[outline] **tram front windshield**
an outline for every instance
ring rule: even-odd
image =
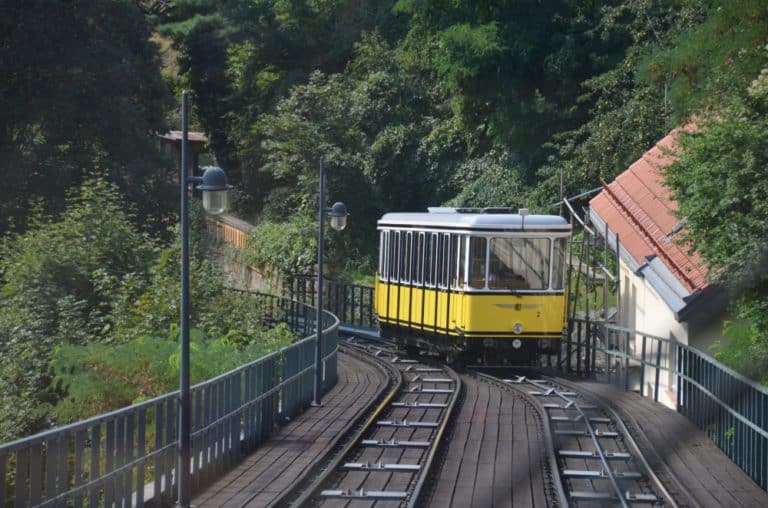
[[[490,240],[489,251],[489,267],[488,286],[492,289],[547,289],[549,285],[550,239],[545,238],[494,238]]]

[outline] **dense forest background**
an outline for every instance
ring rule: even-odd
[[[167,337],[175,292],[171,271],[177,191],[168,184],[169,162],[162,157],[154,135],[177,127],[179,90],[191,89],[195,127],[208,133],[212,153],[237,187],[236,212],[258,224],[250,257],[287,273],[313,269],[318,162],[325,160],[330,201],[344,200],[352,213],[348,232],[329,238],[340,272],[371,271],[376,247],[375,220],[385,211],[422,210],[431,205],[510,206],[550,213],[562,194],[572,197],[609,181],[672,129],[695,118],[697,131],[684,137],[680,161],[669,170],[669,183],[688,225],[686,240],[713,266],[712,274],[732,291],[737,322],[728,330],[736,345],[719,356],[750,376],[768,378],[768,177],[768,5],[762,0],[63,0],[0,1],[0,231],[3,235],[0,278],[0,441],[38,429],[57,419],[66,419],[73,363],[85,350],[66,350],[67,345],[90,347],[94,357],[107,356],[98,346],[130,343],[129,325],[141,328],[133,337]],[[232,333],[230,325],[212,322],[208,336],[219,339]],[[223,340],[241,347],[251,339]]]

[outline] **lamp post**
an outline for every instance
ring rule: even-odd
[[[185,89],[182,93],[182,135],[180,179],[181,265],[181,287],[180,332],[181,349],[180,366],[180,388],[178,442],[179,457],[177,467],[178,505],[185,508],[190,506],[191,418],[190,367],[189,302],[190,298],[189,283],[188,187],[189,183],[198,184],[197,188],[203,191],[203,205],[207,213],[214,215],[222,213],[226,207],[227,190],[233,187],[226,183],[226,176],[223,170],[217,167],[208,167],[201,178],[187,175],[188,136],[188,93]]]
[[[319,225],[317,253],[318,266],[317,287],[315,366],[314,394],[313,405],[317,406],[321,405],[322,373],[322,336],[323,288],[323,262],[324,240],[324,215],[329,215],[331,228],[338,231],[343,230],[346,226],[348,214],[346,207],[343,202],[337,202],[330,208],[325,208],[325,179],[323,159],[321,157],[319,169]]]

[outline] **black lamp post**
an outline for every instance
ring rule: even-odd
[[[322,376],[322,322],[323,300],[323,262],[324,240],[324,215],[329,215],[331,228],[338,231],[343,230],[346,226],[348,214],[346,207],[343,202],[337,202],[330,208],[325,208],[325,178],[323,161],[321,157],[319,171],[319,225],[317,253],[318,267],[316,329],[315,364],[314,396],[313,405],[319,406],[321,402]]]
[[[181,199],[180,213],[181,229],[181,292],[180,325],[181,354],[180,363],[180,391],[178,441],[179,457],[177,467],[178,477],[178,505],[185,508],[190,506],[191,427],[190,362],[189,307],[189,284],[188,191],[189,183],[199,183],[198,188],[203,191],[203,205],[207,213],[215,215],[222,213],[226,207],[228,189],[233,188],[226,183],[226,176],[223,170],[217,167],[208,167],[201,178],[187,175],[188,138],[188,91],[182,91],[182,132],[181,165],[179,178]]]

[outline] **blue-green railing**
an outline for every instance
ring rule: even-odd
[[[374,311],[374,288],[370,286],[340,283],[324,278],[323,291],[323,305],[324,309],[336,315],[342,324],[367,329],[378,329],[378,323]],[[284,291],[287,298],[315,306],[317,299],[317,276],[298,275],[285,278]]]
[[[171,504],[177,497],[174,475],[177,459],[178,392],[172,392],[135,405],[9,443],[0,446],[0,506],[134,506]],[[315,310],[309,305],[270,295],[254,295],[261,315],[274,322],[287,322],[294,332],[305,337],[290,346],[192,387],[192,443],[191,480],[193,490],[213,479],[268,437],[278,424],[296,415],[310,404],[313,398],[315,331]],[[323,323],[323,391],[327,392],[337,381],[336,363],[338,319],[326,311]]]
[[[762,488],[768,490],[768,389],[728,368],[705,354],[676,341],[609,324],[573,320],[570,325],[570,339],[565,340],[566,357],[570,360],[564,366],[579,373],[591,373],[599,379],[620,384],[627,390],[634,390],[657,401],[663,398],[674,402],[678,412],[684,415],[701,429],[738,465]]]

